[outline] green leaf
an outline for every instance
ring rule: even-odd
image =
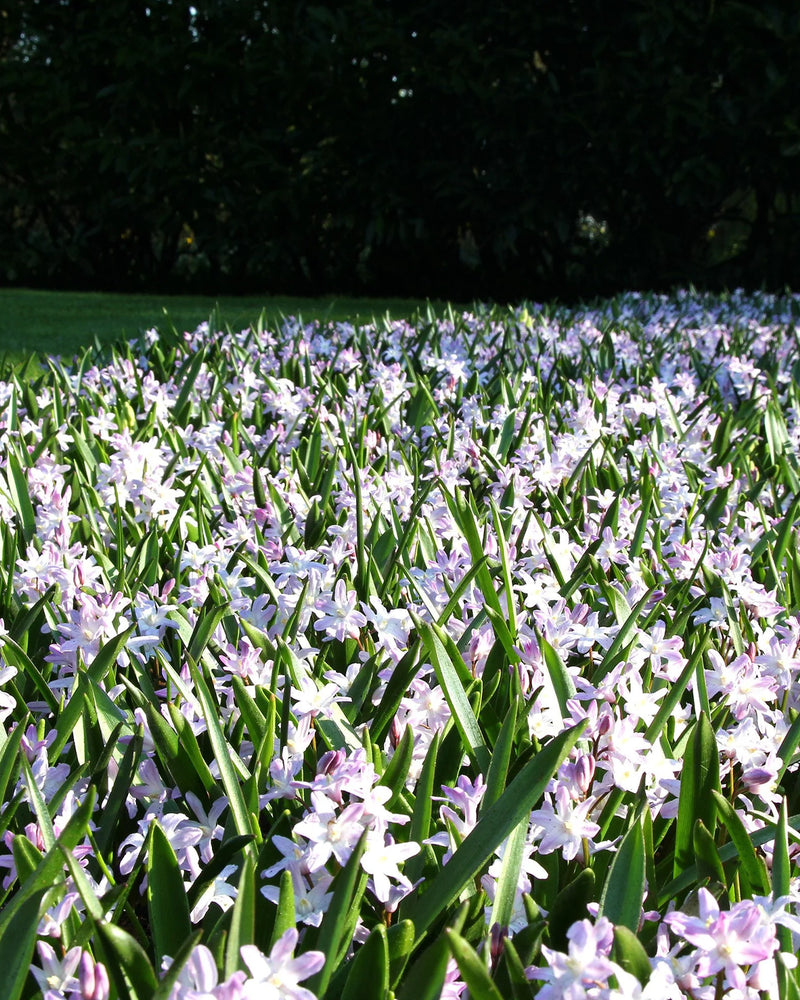
[[[6,661],[19,669],[23,675],[33,681],[37,691],[46,703],[52,714],[57,715],[59,711],[59,704],[43,675],[36,665],[22,648],[11,637],[6,637],[2,644],[3,657]]]
[[[255,934],[256,889],[255,878],[255,863],[253,857],[248,855],[241,869],[237,896],[232,910],[231,921],[225,949],[225,975],[226,979],[239,969],[246,970],[240,955],[240,947],[254,943]]]
[[[6,738],[0,753],[0,802],[6,802],[7,789],[21,759],[20,754],[21,739],[27,727],[27,720],[23,720]]]
[[[61,879],[63,871],[63,858],[59,848],[63,847],[68,850],[72,851],[86,835],[96,799],[96,790],[90,786],[77,810],[72,814],[58,839],[57,846],[45,855],[32,875],[0,912],[0,940],[2,940],[8,925],[30,897],[37,893],[46,891]]]
[[[425,757],[415,791],[415,797],[409,829],[409,840],[420,844],[429,837],[436,769],[441,732],[437,731],[433,736]],[[413,882],[421,875],[425,861],[424,851],[408,860],[405,869],[406,876]]]
[[[797,974],[794,969],[787,964],[784,951],[777,951],[775,954],[776,973],[778,985],[778,994],[779,1000],[800,1000],[800,986],[797,981]]]
[[[645,738],[652,743],[658,739],[663,729],[679,702],[690,681],[695,674],[697,669],[708,646],[707,640],[703,640],[693,651],[677,680],[670,684],[667,694],[662,700],[658,711],[652,722],[645,731]]]
[[[532,984],[525,974],[525,966],[516,947],[517,935],[512,939],[507,937],[503,940],[501,958],[494,976],[494,982],[503,997],[510,996],[512,1000],[530,1000],[532,991]]]
[[[551,948],[566,952],[568,947],[567,930],[577,920],[583,919],[587,914],[587,905],[595,899],[595,872],[588,867],[580,870],[573,880],[559,891],[550,909],[548,916],[548,930]]]
[[[23,834],[15,834],[12,843],[12,853],[18,880],[21,885],[31,876],[41,862],[43,857],[42,852]]]
[[[508,616],[508,629],[512,637],[516,638],[517,630],[515,600],[512,578],[511,561],[508,546],[500,512],[494,499],[490,497],[490,504],[501,563],[501,568],[506,599],[506,612]]]
[[[219,720],[219,711],[196,664],[190,658],[189,665],[197,697],[200,702],[214,756],[217,761],[237,833],[242,836],[253,834],[257,843],[261,843],[261,832],[255,817],[250,816],[236,771],[232,763],[233,752],[224,735]]]
[[[713,837],[716,820],[716,804],[713,792],[721,793],[719,774],[719,758],[715,734],[707,716],[701,712],[690,737],[681,775],[678,811],[676,826],[673,873],[674,877],[694,863],[694,827],[697,820],[701,820]]]
[[[245,721],[250,738],[256,746],[260,743],[266,729],[267,720],[244,684],[242,678],[235,674],[232,677],[232,686],[236,703]]]
[[[274,946],[286,930],[296,927],[296,913],[293,877],[290,869],[284,869],[281,874],[278,901],[271,938],[270,947]]]
[[[231,861],[239,853],[249,844],[253,842],[252,834],[245,836],[237,836],[226,839],[216,850],[212,858],[205,866],[192,884],[188,892],[188,898],[190,910],[196,905],[203,891]]]
[[[484,557],[484,544],[479,531],[473,502],[455,487],[451,495],[443,484],[439,484],[450,510],[468,545],[473,563],[479,563]],[[476,579],[498,638],[502,644],[512,662],[516,662],[517,656],[514,650],[514,638],[506,622],[506,616],[496,591],[488,566],[484,564],[478,573]]]
[[[713,838],[701,820],[699,818],[695,824],[693,835],[693,842],[696,859],[697,876],[702,880],[709,879],[713,882],[717,882],[723,885],[728,884],[716,845]]]
[[[51,817],[44,797],[35,780],[27,757],[23,754],[21,758],[22,770],[31,804],[37,819],[46,853],[50,851],[55,847],[56,837]]]
[[[366,846],[366,830],[346,863],[335,878],[331,888],[332,894],[328,909],[323,917],[316,939],[314,947],[325,954],[325,964],[321,970],[308,980],[306,987],[319,996],[323,995],[338,964],[342,945],[350,943],[345,934],[348,922],[347,918],[354,903],[359,904],[361,899],[356,899],[360,882],[365,885],[367,878],[360,879],[360,862]]]
[[[780,784],[786,771],[791,763],[800,741],[800,713],[792,723],[785,735],[777,752],[778,756],[782,762],[777,779]]]
[[[389,968],[390,988],[396,989],[413,949],[415,938],[413,922],[409,920],[402,920],[388,928],[387,935],[387,944],[389,956]]]
[[[198,616],[187,646],[187,654],[195,663],[199,661],[220,622],[228,612],[229,606],[228,602],[217,602],[212,592],[207,598]]]
[[[403,736],[395,749],[394,753],[378,783],[387,786],[392,792],[392,797],[385,803],[385,807],[390,810],[403,790],[412,760],[414,745],[414,734],[411,726],[406,726]]]
[[[132,626],[108,640],[100,649],[87,669],[87,675],[97,684],[101,683],[123,649],[129,637],[136,626]]]
[[[417,888],[402,904],[403,917],[413,920],[419,940],[443,910],[455,900],[489,860],[497,847],[530,812],[543,793],[553,774],[578,741],[586,725],[585,720],[554,739],[529,761],[509,784],[499,799],[480,815],[478,822],[439,873],[427,883],[423,894]]]
[[[788,834],[789,823],[786,798],[781,803],[779,818],[776,828],[773,849],[772,876],[772,892],[775,899],[790,894],[791,870],[791,865],[789,853]],[[780,942],[782,951],[792,952],[792,940],[789,928],[778,926],[777,935]]]
[[[339,705],[334,702],[325,718],[321,716],[315,720],[318,731],[330,749],[358,749],[362,743]],[[299,686],[301,680],[305,679],[317,684],[305,661],[296,655],[289,644],[283,638],[277,637],[276,644],[279,656],[288,671],[294,685]]]
[[[625,925],[620,924],[614,927],[614,948],[612,953],[615,961],[626,971],[633,975],[643,986],[648,982],[652,971],[647,952],[634,932]]]
[[[740,873],[745,884],[743,888],[745,897],[754,894],[769,895],[770,889],[768,875],[765,863],[756,853],[753,843],[740,817],[732,805],[717,791],[712,792],[718,810],[720,819],[737,850]]]
[[[508,770],[512,754],[517,721],[517,702],[512,700],[495,744],[486,778],[486,790],[480,807],[485,810],[495,802],[501,795],[506,785]]]
[[[200,797],[210,801],[218,796],[218,785],[211,772],[200,749],[198,742],[190,723],[174,702],[169,702],[167,708],[177,736],[184,760],[188,761],[197,776],[205,794]],[[198,788],[196,782],[193,787]]]
[[[12,914],[0,931],[0,969],[2,969],[3,995],[4,1000],[19,1000],[26,985],[37,936],[40,906],[47,887],[41,887],[27,895],[21,904],[17,906]]]
[[[461,977],[467,986],[472,1000],[503,1000],[502,996],[493,982],[483,960],[466,940],[449,927],[445,932],[451,951],[458,965]]]
[[[159,968],[164,956],[174,957],[191,933],[190,913],[185,886],[174,850],[158,820],[153,819],[149,827],[147,873],[147,900],[156,961]]]
[[[560,655],[544,637],[540,636],[539,643],[549,679],[555,693],[562,719],[569,718],[569,711],[567,707],[567,701],[575,696],[575,687],[572,679]]]
[[[174,784],[184,795],[189,791],[194,792],[201,801],[207,801],[206,789],[176,731],[150,701],[144,701],[143,708],[157,756]]]
[[[72,852],[60,847],[65,863],[79,892],[89,917],[96,922],[102,921],[105,911],[86,873]]]
[[[341,996],[341,1000],[384,1000],[388,996],[390,971],[387,931],[383,924],[378,924],[372,931],[366,941],[356,953]]]
[[[192,395],[195,383],[205,360],[205,349],[200,347],[188,363],[178,396],[173,407],[172,416],[175,425],[180,426],[184,424],[190,412]]]
[[[97,925],[97,930],[105,952],[108,971],[120,996],[126,1000],[151,1000],[158,987],[157,977],[149,958],[140,944],[127,932],[120,927],[103,921]]]
[[[496,924],[505,929],[510,925],[517,893],[520,873],[524,857],[529,821],[528,816],[523,818],[505,842],[500,874],[497,880],[495,897],[493,903],[490,920],[490,926]]]
[[[397,1000],[439,1000],[444,982],[451,954],[449,943],[445,935],[440,935],[411,965],[397,992]]]
[[[169,1000],[181,972],[191,956],[194,949],[199,942],[202,935],[202,931],[197,931],[188,938],[173,958],[172,964],[160,980],[156,991],[153,995],[152,1000]]]
[[[459,673],[453,660],[445,649],[437,627],[418,620],[417,628],[430,654],[435,673],[452,713],[453,720],[461,736],[465,752],[470,756],[479,772],[485,775],[490,763],[490,754],[479,725],[468,699]]]
[[[592,676],[592,683],[597,686],[616,664],[620,653],[631,638],[633,633],[637,627],[639,617],[642,611],[652,598],[655,588],[649,588],[645,594],[637,601],[629,615],[619,629],[611,645],[604,655],[602,660]]]
[[[628,927],[633,933],[637,932],[641,915],[645,886],[645,846],[641,822],[636,822],[626,833],[619,846],[608,872],[601,896],[598,915],[605,915],[613,924]]]
[[[6,453],[6,476],[11,502],[18,516],[24,542],[26,546],[30,543],[35,533],[35,515],[29,494],[27,480],[23,472],[18,458],[15,452],[9,449]]]

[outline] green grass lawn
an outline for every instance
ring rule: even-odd
[[[175,328],[192,330],[218,307],[222,321],[233,329],[245,327],[256,320],[263,309],[271,321],[283,315],[300,315],[306,319],[354,320],[371,318],[389,312],[395,317],[410,318],[418,308],[425,308],[425,302],[404,299],[252,297],[225,297],[138,295],[17,289],[0,289],[0,356],[17,360],[32,352],[70,357],[92,343],[96,337],[103,342],[135,337],[144,330],[163,323],[166,315]],[[441,303],[433,303],[438,314],[445,308]]]

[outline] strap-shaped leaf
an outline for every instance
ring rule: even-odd
[[[390,988],[396,989],[413,949],[415,937],[413,922],[409,920],[403,920],[387,928],[387,943],[389,958],[389,968]]]
[[[508,927],[511,922],[525,850],[526,840],[529,822],[528,817],[524,817],[506,840],[501,866],[501,870],[497,882],[490,920],[490,925],[498,925],[503,928]]]
[[[201,674],[195,663],[189,660],[189,664],[197,695],[200,702],[213,752],[218,765],[237,833],[242,836],[252,834],[259,844],[261,840],[261,833],[255,818],[250,817],[239,779],[232,763],[233,752],[224,735],[219,719],[219,711]]]
[[[137,940],[120,927],[103,921],[97,925],[97,931],[102,942],[109,974],[120,996],[129,1000],[151,1000],[158,987],[156,975],[149,957]]]
[[[448,928],[445,933],[451,950],[458,965],[461,976],[468,988],[470,996],[475,1000],[504,1000],[489,974],[487,967],[483,960],[466,940],[452,929]]]
[[[453,719],[461,737],[465,752],[470,756],[479,772],[486,775],[490,761],[489,751],[474,712],[470,704],[456,664],[445,648],[437,627],[418,621],[417,628],[430,654],[436,675],[452,713]]]
[[[11,900],[0,912],[0,940],[6,932],[6,927],[29,898],[41,890],[43,892],[52,887],[62,876],[63,868],[63,858],[59,847],[72,851],[86,835],[96,799],[96,790],[90,786],[77,810],[73,813],[58,839],[57,845],[45,855],[34,872]]]
[[[613,954],[614,958],[623,969],[633,975],[643,986],[649,981],[651,970],[650,962],[644,947],[634,932],[621,923],[614,928],[614,947]]]
[[[713,837],[716,819],[716,803],[713,792],[721,793],[719,773],[719,757],[715,734],[706,713],[700,713],[689,740],[682,770],[676,826],[674,863],[673,870],[675,876],[694,863],[694,825],[700,819]]]
[[[378,924],[358,951],[355,956],[341,995],[341,1000],[386,1000],[389,988],[389,953],[386,927],[382,924]]]
[[[404,733],[390,761],[380,779],[379,784],[384,785],[391,789],[393,795],[384,806],[390,809],[402,793],[412,760],[414,745],[414,734],[411,726],[406,726]]]
[[[480,815],[478,822],[436,877],[429,882],[423,894],[418,888],[401,904],[403,917],[413,920],[419,941],[435,920],[461,893],[489,860],[497,847],[530,812],[543,793],[551,777],[576,744],[586,726],[586,720],[560,734],[529,761],[509,784],[499,799]]]
[[[10,637],[6,637],[3,642],[3,658],[9,663],[17,667],[26,678],[33,682],[38,693],[46,703],[52,714],[57,715],[59,710],[59,703],[37,665],[30,658],[18,643]]]
[[[192,884],[187,894],[190,910],[195,906],[203,891],[232,860],[239,853],[249,844],[253,842],[252,834],[244,836],[236,836],[226,840],[216,850],[212,858],[203,869]]]
[[[6,476],[10,499],[17,514],[25,545],[29,544],[35,533],[35,516],[28,489],[28,484],[15,450],[8,449],[6,457]]]
[[[568,946],[567,931],[574,922],[584,918],[587,913],[587,905],[595,899],[595,872],[590,868],[584,868],[566,885],[558,892],[548,914],[548,929],[551,948],[566,952]]]
[[[278,904],[277,904],[271,938],[270,947],[274,946],[287,929],[296,927],[296,911],[293,876],[289,869],[284,869],[280,877]]]
[[[22,885],[33,873],[41,862],[43,856],[41,851],[23,834],[17,834],[13,836],[12,846],[12,853],[18,882]]]
[[[440,1000],[451,952],[447,938],[442,934],[424,951],[409,968],[397,993],[397,1000]]]
[[[724,885],[728,883],[716,845],[713,838],[701,820],[697,819],[693,832],[693,843],[695,852],[698,877],[702,880],[709,880]]]
[[[253,857],[248,855],[241,869],[236,900],[232,909],[230,926],[225,949],[225,977],[229,978],[239,968],[245,968],[240,955],[240,950],[243,945],[253,944],[255,931],[256,890]]]
[[[168,1000],[171,995],[181,973],[202,935],[202,931],[197,931],[187,938],[180,950],[173,957],[172,963],[167,971],[159,981],[158,987],[153,995],[151,1000]]]
[[[500,796],[506,785],[508,771],[512,754],[516,729],[518,708],[516,701],[512,701],[502,725],[493,750],[490,763],[486,777],[486,790],[481,804],[482,809],[486,809],[494,803]]]
[[[756,853],[755,848],[743,822],[734,808],[720,792],[714,791],[713,793],[721,821],[737,850],[740,874],[744,883],[743,889],[747,895],[754,893],[766,896],[770,891],[769,879],[765,863]]]
[[[37,934],[41,901],[46,891],[45,886],[28,895],[14,911],[11,917],[0,930],[0,968],[2,972],[3,995],[6,1000],[19,1000],[27,983],[29,968],[33,955]]]
[[[159,967],[164,956],[174,957],[191,933],[190,913],[185,886],[175,851],[158,821],[154,820],[150,823],[147,868],[147,897],[156,961]]]
[[[360,862],[366,846],[366,831],[361,836],[345,865],[336,876],[332,885],[332,897],[317,934],[314,947],[322,951],[325,956],[325,963],[321,970],[308,980],[307,987],[319,996],[323,996],[338,963],[340,950],[345,939],[349,915],[354,903],[360,906],[359,891],[366,884],[366,878],[361,879]]]
[[[789,824],[786,798],[781,801],[779,817],[775,832],[773,848],[772,877],[772,892],[775,899],[790,894],[791,863],[789,853],[788,830]],[[791,932],[788,927],[778,926],[777,933],[783,951],[792,952],[792,943]]]
[[[641,915],[645,886],[645,851],[643,831],[640,823],[636,822],[632,825],[623,838],[608,872],[600,900],[599,915],[605,915],[613,924],[628,927],[633,933],[637,932]]]

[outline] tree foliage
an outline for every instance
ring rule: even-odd
[[[798,232],[800,125],[791,70],[800,55],[800,13],[791,4],[738,0],[637,0],[612,8],[598,0],[547,0],[539,4],[380,0],[310,3],[305,0],[16,0],[0,12],[0,257],[7,282],[119,288],[369,292],[470,298],[590,294],[620,287],[660,287],[690,280],[703,285],[781,283],[793,280],[800,264]]]

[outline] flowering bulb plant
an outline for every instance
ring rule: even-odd
[[[362,325],[284,322],[279,328],[154,330],[105,354],[90,350],[70,364],[54,358],[33,378],[0,368],[0,967],[7,1000],[262,1000],[501,998],[752,1000],[797,997],[800,716],[800,424],[798,298],[735,293],[725,297],[631,295],[571,310],[540,305]]]

